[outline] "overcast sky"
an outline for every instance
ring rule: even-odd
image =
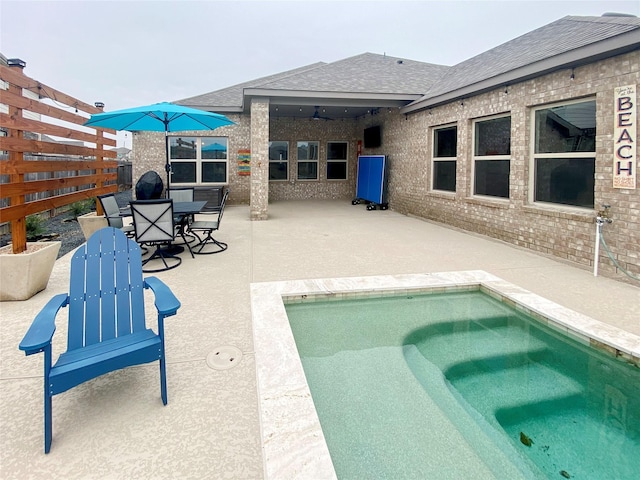
[[[0,0],[0,51],[8,58],[20,58],[26,62],[25,75],[89,103],[104,101],[106,111],[186,98],[320,61],[331,62],[368,52],[445,65],[453,65],[567,15],[596,16],[612,11],[640,15],[640,1],[594,1],[522,1],[514,0],[492,1],[347,1],[315,0],[279,1],[92,1],[60,1]],[[130,148],[130,135],[125,145]],[[119,135],[119,144],[126,138]]]

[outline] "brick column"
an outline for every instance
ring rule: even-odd
[[[269,131],[269,100],[265,98],[255,98],[251,100],[251,166],[250,199],[250,216],[251,220],[266,220],[268,216],[268,203],[269,187],[268,170],[269,164],[268,153]]]

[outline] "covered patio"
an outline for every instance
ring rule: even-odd
[[[476,270],[485,271],[571,309],[640,336],[640,288],[611,278],[593,276],[591,271],[494,240],[391,211],[367,211],[363,205],[353,206],[347,201],[276,201],[269,205],[269,222],[251,222],[247,206],[228,206],[217,238],[229,244],[228,250],[220,254],[193,258],[184,253],[181,267],[157,274],[179,297],[183,308],[165,323],[167,356],[168,406],[161,405],[156,363],[107,374],[53,398],[53,442],[50,454],[43,454],[42,399],[42,358],[24,356],[17,346],[36,313],[52,295],[67,291],[71,253],[57,261],[48,288],[27,301],[0,303],[2,330],[0,338],[0,411],[0,471],[2,478],[208,478],[256,479],[265,477],[262,447],[249,284],[285,280]],[[235,367],[221,370],[210,367],[206,358],[223,346],[237,347],[243,355]],[[66,311],[59,316],[54,357],[64,349]],[[147,307],[150,324],[154,325],[152,305]]]

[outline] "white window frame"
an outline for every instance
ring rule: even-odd
[[[344,181],[348,180],[349,172],[348,174],[349,141],[327,141],[326,155],[327,171],[326,173],[328,181]],[[331,144],[346,144],[345,155],[345,159],[328,159],[330,149],[329,146]],[[345,164],[345,178],[328,178],[329,164]]]
[[[481,194],[476,192],[476,162],[503,161],[508,160],[511,167],[511,153],[506,155],[477,155],[476,148],[476,125],[486,121],[490,121],[502,118],[509,118],[512,122],[512,117],[511,113],[506,113],[474,119],[472,122],[472,169],[471,167],[472,174],[471,178],[472,182],[471,186],[472,190],[472,195],[482,198],[486,198],[498,200],[508,200],[510,197],[510,172],[507,181],[508,181],[507,196],[491,195],[484,193]],[[511,145],[512,133],[510,128],[509,140],[510,146],[509,150],[511,150]]]
[[[296,158],[297,162],[296,177],[297,181],[305,182],[310,181],[310,182],[319,180],[319,155],[320,141],[309,141],[303,140],[296,142]],[[301,143],[314,144],[316,145],[316,158],[310,158],[301,159],[298,157],[299,151],[299,147]],[[300,163],[316,163],[316,178],[300,178]]]
[[[587,97],[541,105],[531,108],[530,113],[530,149],[529,178],[528,199],[530,204],[540,206],[562,210],[571,210],[584,212],[587,209],[591,210],[595,207],[587,207],[561,203],[538,201],[535,199],[536,187],[536,160],[548,158],[584,159],[587,157],[594,160],[594,171],[596,168],[596,149],[594,140],[594,150],[589,152],[539,153],[535,153],[536,143],[536,112],[561,106],[591,102],[596,102],[596,132],[597,130],[597,102],[596,97]],[[595,190],[594,192],[594,202],[595,200]]]
[[[290,150],[290,146],[288,141],[280,140],[270,140],[269,143],[269,148],[273,142],[283,143],[287,145],[287,159],[273,159],[269,155],[269,163],[284,163],[286,164],[286,179],[273,179],[269,178],[269,182],[285,182],[289,180],[289,164]]]
[[[229,138],[221,136],[206,136],[184,135],[170,135],[168,140],[171,145],[171,139],[178,138],[192,138],[196,139],[196,158],[186,159],[177,159],[169,158],[170,165],[181,163],[196,163],[195,178],[195,182],[179,182],[174,180],[172,174],[171,184],[177,186],[216,186],[227,185],[229,182]],[[203,140],[210,140],[213,139],[224,139],[227,147],[225,159],[202,159],[202,146]],[[202,182],[202,164],[208,162],[225,163],[225,181],[221,182]],[[171,147],[168,151],[171,152]]]
[[[435,163],[440,162],[451,161],[455,162],[456,168],[456,177],[457,177],[457,167],[458,143],[457,139],[458,135],[458,126],[456,122],[448,124],[440,125],[432,127],[431,132],[432,145],[431,152],[431,169],[430,190],[436,192],[448,194],[454,194],[457,190],[457,178],[455,180],[455,186],[454,190],[444,190],[435,188],[434,184],[435,180]],[[441,130],[449,129],[454,127],[456,130],[456,155],[453,157],[436,157],[436,133]]]

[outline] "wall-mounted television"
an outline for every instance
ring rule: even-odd
[[[373,126],[364,129],[364,148],[376,148],[381,146],[382,142],[381,125]]]

